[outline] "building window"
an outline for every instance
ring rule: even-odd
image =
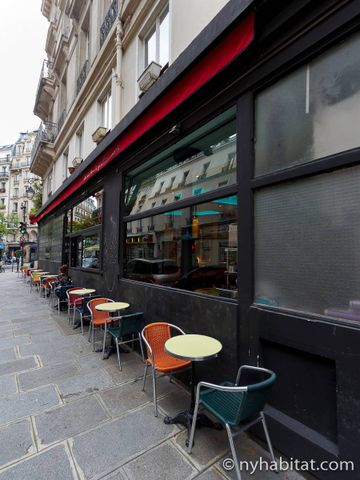
[[[360,111],[358,107],[360,100],[360,59],[358,54],[360,47],[360,34],[358,33],[347,40],[281,80],[258,95],[255,106],[256,118],[255,175],[259,176],[309,162],[359,146],[358,126],[360,122]]]
[[[103,191],[101,190],[88,197],[68,211],[65,217],[66,221],[65,254],[66,256],[65,261],[69,263],[72,267],[100,269],[100,245],[102,217]]]
[[[47,194],[49,197],[52,193],[52,182],[53,176],[52,172],[48,175],[47,182]]]
[[[83,141],[84,141],[83,137],[84,131],[84,127],[82,126],[78,131],[76,134],[76,156],[80,158],[83,158]]]
[[[68,173],[68,150],[66,150],[63,154],[63,179],[64,181],[67,177]]]
[[[360,120],[360,61],[357,53],[360,47],[360,34],[357,33],[282,79],[258,94],[255,105],[255,176],[262,176],[261,188],[254,191],[254,223],[255,255],[254,262],[255,284],[255,304],[320,316],[324,320],[353,322],[358,326],[360,322],[360,294],[358,278],[360,263],[358,244],[360,225],[359,195],[360,165],[354,165],[352,153],[360,151],[358,128]],[[328,165],[326,158],[341,152],[342,165],[325,173],[323,168]],[[312,166],[313,176],[298,167],[318,159]],[[291,168],[291,182],[283,170]],[[281,171],[282,179],[277,180],[277,171]],[[351,166],[346,166],[351,158]]]
[[[219,188],[219,182],[226,180],[228,185],[234,185],[236,181],[236,160],[229,166],[229,156],[236,159],[236,137],[235,110],[231,108],[191,134],[162,152],[142,166],[129,173],[126,178],[126,195],[125,199],[127,215],[135,214],[141,204],[143,212],[155,207],[154,203],[159,199],[157,205],[161,204],[163,198],[167,198],[167,205],[180,199],[184,199]],[[169,190],[172,194],[170,200]]]
[[[169,10],[168,7],[157,17],[155,22],[147,34],[144,38],[144,52],[145,50],[144,65],[145,69],[152,61],[154,61],[162,66],[166,65],[169,61]]]
[[[128,216],[126,220],[125,276],[130,279],[182,289],[204,294],[235,298],[237,294],[237,226],[236,163],[232,171],[223,172],[223,167],[227,164],[229,152],[236,152],[235,110],[230,109],[148,161],[141,167],[129,172],[125,180],[126,188],[125,202]],[[218,178],[227,178],[233,187],[233,193],[224,197],[218,187]],[[160,200],[155,203],[164,210],[155,216],[152,211],[155,206],[154,197]],[[181,194],[178,198],[187,204],[179,209],[176,204],[176,194]],[[138,214],[140,204],[142,218],[132,220],[132,215]],[[205,201],[203,193],[208,194]]]
[[[112,99],[111,90],[109,90],[100,102],[100,108],[101,126],[111,130],[112,127]]]
[[[18,204],[19,203],[15,202],[13,204],[13,212],[16,213],[18,212]]]

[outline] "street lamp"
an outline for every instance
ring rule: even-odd
[[[35,190],[30,186],[25,188],[27,189],[26,190],[25,195],[28,199],[32,200],[35,194]]]

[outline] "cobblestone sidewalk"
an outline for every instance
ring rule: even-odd
[[[37,293],[31,292],[17,274],[8,270],[0,275],[2,302],[0,309],[0,480],[5,480],[135,479],[158,480],[165,479],[180,480],[196,478],[203,480],[218,480],[235,477],[234,472],[228,473],[222,469],[222,459],[229,455],[226,433],[204,429],[198,431],[192,456],[188,456],[185,448],[186,432],[176,426],[164,425],[163,415],[172,415],[188,406],[189,394],[178,385],[170,382],[165,378],[159,379],[160,417],[154,418],[151,400],[151,380],[148,379],[146,392],[141,392],[142,363],[136,353],[123,354],[123,372],[119,371],[114,354],[109,360],[102,360],[100,353],[93,353],[87,338],[68,326],[66,314],[57,315]],[[238,448],[241,459],[255,460],[261,455],[268,459],[266,452],[245,435],[240,438]],[[300,479],[298,475],[288,473],[278,474],[259,472],[251,477],[244,472],[243,479]]]

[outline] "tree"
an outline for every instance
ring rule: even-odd
[[[12,213],[9,215],[5,215],[4,213],[0,212],[0,240],[4,240],[2,239],[8,234],[16,234],[18,230],[19,222],[19,218],[17,214],[16,213]]]
[[[42,197],[43,183],[41,179],[37,179],[33,184],[32,186],[35,192],[34,194],[33,201],[33,205],[34,205],[30,212],[34,214],[41,208],[42,204]]]
[[[0,240],[3,240],[3,237],[6,235],[7,231],[7,222],[4,213],[0,212]]]

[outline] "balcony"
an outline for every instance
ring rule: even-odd
[[[9,173],[7,172],[2,171],[4,172],[0,172],[0,179],[5,180],[7,180],[9,177]]]
[[[34,110],[34,114],[41,118],[44,122],[48,117],[50,108],[52,104],[52,100],[54,95],[55,89],[55,78],[53,72],[53,64],[47,60],[44,60],[40,76],[35,103]]]
[[[76,94],[78,95],[86,79],[89,69],[89,64],[88,60],[86,60],[81,70],[77,80],[77,85]]]
[[[46,171],[51,164],[53,160],[54,156],[54,149],[53,145],[55,141],[58,131],[58,127],[56,123],[48,122],[43,122],[38,131],[34,144],[31,157],[31,163],[30,168],[31,172],[42,177],[46,172]]]
[[[115,20],[118,13],[118,0],[113,0],[110,7],[100,28],[100,48],[101,48],[112,26],[113,25]]]

